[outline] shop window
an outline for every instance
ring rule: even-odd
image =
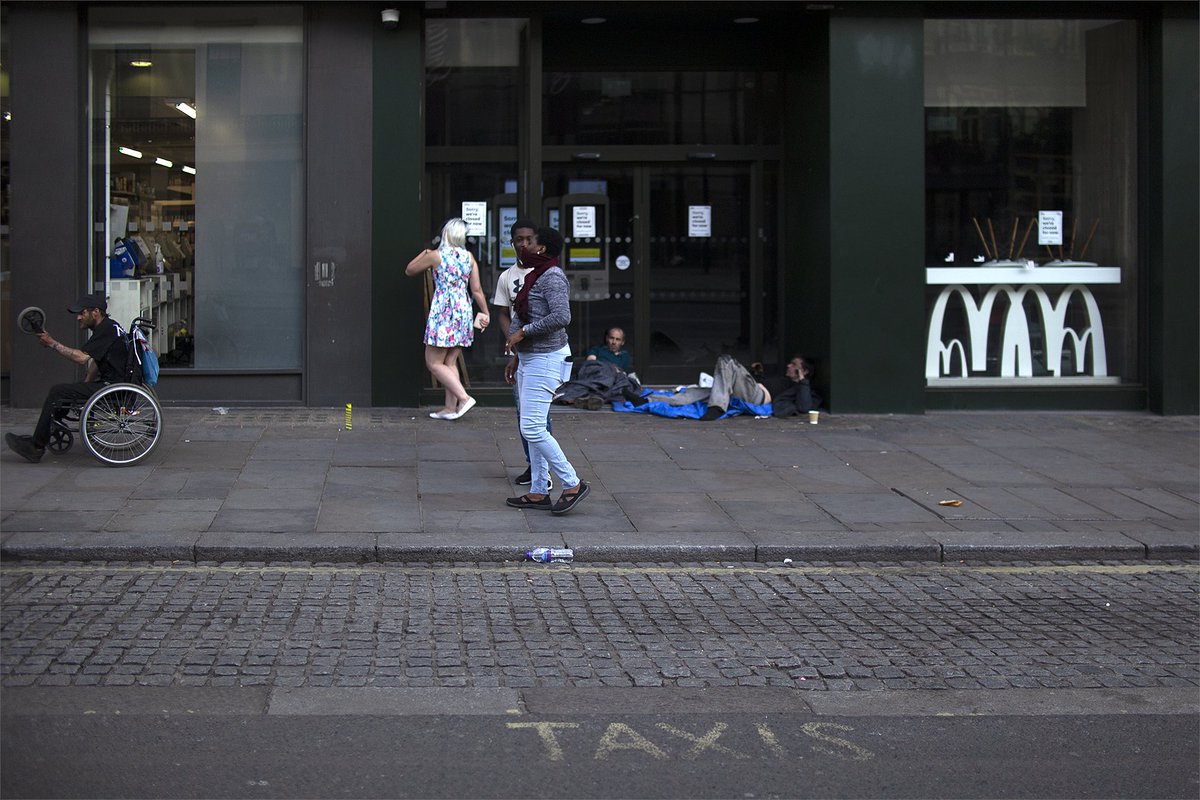
[[[163,366],[214,369],[299,369],[302,365],[304,305],[302,115],[303,85],[302,11],[296,6],[93,7],[89,23],[94,246],[92,280],[106,283],[111,314],[125,325],[135,316],[151,317],[157,326],[153,339]]]
[[[1138,380],[1138,229],[1137,24],[1128,20],[927,20],[925,25],[926,249],[929,318],[926,375],[930,385],[1103,384]]]

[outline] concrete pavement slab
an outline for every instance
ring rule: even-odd
[[[413,532],[422,530],[421,508],[409,498],[392,495],[373,497],[365,495],[343,499],[335,498],[322,501],[315,529],[319,532],[354,531],[371,532]]]
[[[161,510],[140,510],[136,507],[130,507],[117,512],[103,525],[103,530],[110,533],[135,532],[147,533],[154,532],[169,533],[176,532],[187,533],[208,530],[217,515],[217,510],[185,510],[181,509]]]
[[[191,499],[224,499],[241,474],[239,469],[192,469],[161,466],[154,469],[146,479],[137,484],[127,497],[139,500],[162,499],[184,501]]]
[[[814,503],[801,497],[795,499],[763,500],[718,500],[717,504],[736,524],[737,528],[748,533],[827,526],[834,523],[833,518],[823,509]]]
[[[848,464],[842,463],[829,467],[810,467],[805,461],[790,467],[780,467],[775,474],[781,479],[803,493],[839,493],[846,494],[878,492],[883,487],[877,481],[863,474]]]
[[[4,521],[5,531],[64,531],[99,532],[115,512],[109,511],[100,512],[94,511],[17,511],[6,517]]]
[[[127,502],[125,496],[101,487],[93,487],[89,489],[44,487],[27,498],[22,505],[29,511],[115,511],[120,508]]]
[[[987,487],[981,488],[958,486],[955,493],[984,511],[981,516],[996,519],[1033,519],[1052,518],[1056,516],[1046,508],[1028,500],[1017,492],[1021,489],[1029,490],[1039,487],[1016,487],[1012,489]]]
[[[325,483],[329,465],[326,461],[247,460],[233,488],[303,489],[319,491]]]
[[[932,523],[938,521],[937,515],[895,492],[884,492],[845,494],[835,494],[828,492],[806,493],[807,497],[836,520],[845,523],[865,522],[872,523],[888,523],[905,522]]]
[[[298,488],[263,488],[259,487],[245,488],[240,481],[228,494],[221,507],[225,510],[246,509],[268,510],[273,509],[316,510],[320,504],[320,496],[310,489]]]
[[[290,509],[222,509],[211,522],[210,529],[228,531],[243,531],[250,533],[266,531],[273,532],[310,532],[316,529],[317,508],[296,510]]]
[[[1196,513],[1196,507],[1194,502],[1174,492],[1155,487],[1133,489],[1129,488],[1118,488],[1121,493],[1148,506],[1156,512],[1155,516],[1169,516],[1179,519],[1187,519],[1194,518]]]

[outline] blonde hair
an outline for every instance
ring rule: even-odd
[[[466,222],[461,218],[456,217],[448,220],[443,227],[441,234],[440,248],[454,247],[461,248],[465,247],[466,243]]]

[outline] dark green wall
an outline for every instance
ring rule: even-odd
[[[359,3],[329,4],[308,4],[306,37],[307,105],[305,144],[306,237],[307,265],[333,262],[332,280],[317,280],[314,269],[308,271],[306,291],[305,402],[311,406],[367,405],[371,399],[371,349],[362,345],[362,337],[345,330],[345,320],[359,320],[358,327],[365,332],[372,316],[364,311],[371,305],[372,197],[364,188],[372,184],[372,130],[362,122],[371,118],[373,77],[372,40],[380,21],[377,10]]]
[[[923,351],[925,338],[924,261],[924,149],[923,24],[918,7],[912,17],[832,17],[829,26],[829,210],[830,352],[828,379],[833,410],[845,412],[923,413],[924,409]]]
[[[369,337],[363,337],[363,346],[372,346],[372,403],[376,406],[419,406],[419,390],[426,380],[423,358],[423,281],[404,277],[404,267],[429,241],[429,234],[421,229],[423,113],[423,87],[422,24],[418,10],[411,3],[401,7],[401,25],[390,31],[377,24],[373,44],[373,123],[372,316]]]
[[[1197,21],[1194,4],[1185,19],[1169,18],[1152,27],[1150,39],[1151,142],[1149,150],[1150,194],[1147,228],[1150,232],[1149,319],[1149,403],[1151,410],[1164,414],[1196,414],[1200,409],[1200,369],[1196,348],[1200,338],[1197,305],[1200,300],[1200,198],[1197,191],[1197,176],[1200,172],[1200,135],[1197,122],[1200,111],[1200,58],[1198,54]]]

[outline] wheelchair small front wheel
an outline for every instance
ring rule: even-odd
[[[117,466],[132,465],[150,454],[160,439],[162,430],[161,409],[156,398],[150,390],[132,383],[120,383],[104,387],[88,401],[81,414],[80,430],[85,446],[94,457],[107,464]]]
[[[56,455],[60,455],[69,451],[73,445],[74,436],[71,430],[61,426],[55,425],[51,430],[49,440],[47,446],[50,451]]]

